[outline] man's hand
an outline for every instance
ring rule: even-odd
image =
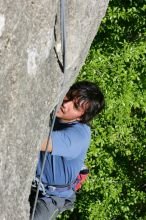
[[[45,151],[46,150],[47,140],[47,139],[42,143],[41,147],[41,151]],[[48,146],[48,152],[52,152],[52,142],[50,138]]]

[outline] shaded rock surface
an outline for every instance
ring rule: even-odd
[[[67,74],[65,81],[64,88],[61,88],[61,84],[64,79],[64,76],[60,68],[59,64],[62,60],[60,37],[60,1],[56,0],[6,0],[1,0],[0,3],[0,149],[0,220],[18,220],[29,219],[29,209],[28,198],[32,179],[34,175],[38,152],[42,141],[47,136],[48,128],[49,114],[58,101],[62,99],[68,89],[75,79],[87,55],[89,48],[107,8],[108,0],[94,0],[89,2],[88,0],[67,0],[66,5],[66,21],[67,43]]]

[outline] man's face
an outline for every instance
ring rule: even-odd
[[[62,104],[60,108],[56,114],[56,115],[61,121],[62,122],[67,122],[80,121],[81,116],[83,115],[85,111],[83,101],[79,106],[78,101],[77,99],[72,100],[68,100],[66,96],[65,97]]]

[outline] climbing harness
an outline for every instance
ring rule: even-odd
[[[46,147],[45,152],[44,158],[40,175],[37,186],[37,189],[35,199],[32,213],[31,220],[34,220],[34,216],[36,208],[38,198],[39,194],[39,191],[42,186],[42,185],[41,181],[44,170],[46,160],[49,144],[49,142],[54,125],[56,117],[57,110],[59,109],[60,105],[61,104],[57,104],[51,113],[51,115],[49,123],[49,127],[50,127],[48,135]],[[60,0],[60,21],[61,37],[62,55],[62,62],[63,68],[62,68],[64,76],[64,79],[62,85],[63,87],[65,83],[66,67],[66,38],[65,21],[65,0]]]
[[[35,177],[32,183],[32,189],[35,193],[36,192],[38,185],[39,185],[39,194],[40,192],[41,196],[50,197],[51,193],[54,192],[58,191],[59,192],[64,192],[64,191],[72,189],[72,190],[76,192],[80,190],[83,184],[86,180],[88,176],[89,172],[89,169],[84,165],[80,171],[80,172],[77,177],[76,180],[69,184],[63,185],[50,185],[42,183],[42,182],[39,184],[39,179],[38,177]],[[49,195],[48,193],[49,191]]]

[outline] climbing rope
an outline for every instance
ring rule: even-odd
[[[63,68],[63,72],[65,75],[66,65],[66,31],[65,26],[66,28],[65,23],[65,0],[61,0],[60,3],[61,3],[60,7],[61,5],[60,13],[61,29],[61,39],[62,43],[61,44],[62,48],[62,52]],[[64,81],[63,84],[65,81],[64,79]]]
[[[60,106],[60,104],[57,104],[54,108],[50,115],[49,126],[50,127],[48,135],[46,147],[45,152],[44,158],[43,160],[42,167],[38,183],[35,199],[32,213],[31,220],[34,220],[34,216],[36,209],[37,202],[39,193],[39,190],[41,185],[41,181],[44,170],[46,160],[48,151],[49,143],[49,142],[53,129],[56,117],[56,114]],[[61,39],[62,57],[62,59],[64,78],[62,85],[63,88],[65,82],[66,64],[66,38],[65,21],[65,0],[60,0],[60,21]]]

